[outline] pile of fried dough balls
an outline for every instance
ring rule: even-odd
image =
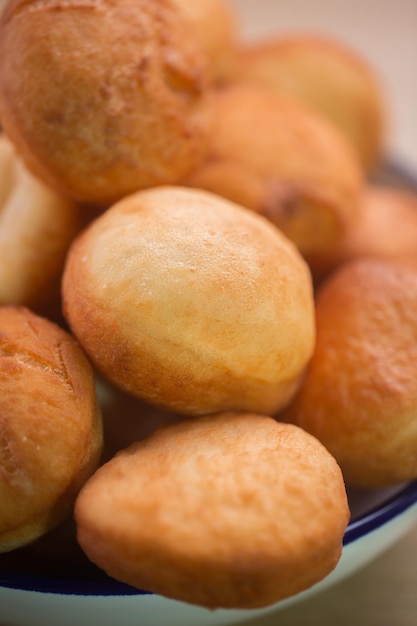
[[[34,542],[70,517],[75,520],[78,542],[87,557],[109,575],[135,587],[208,608],[252,608],[265,606],[302,591],[328,575],[339,561],[349,510],[346,488],[384,487],[417,478],[417,199],[411,191],[374,182],[384,156],[387,126],[384,96],[371,67],[344,45],[310,34],[284,35],[248,44],[240,34],[238,17],[225,0],[11,0],[3,5],[0,24],[0,345],[0,551],[7,552]]]

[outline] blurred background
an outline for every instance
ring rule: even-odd
[[[369,62],[378,76],[386,95],[390,125],[388,142],[391,155],[417,167],[417,0],[290,0],[229,0],[241,16],[241,27],[246,38],[251,40],[282,32],[295,31],[311,31],[334,36],[351,46]]]

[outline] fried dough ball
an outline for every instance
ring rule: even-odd
[[[252,608],[265,606],[303,590],[325,577],[336,565],[341,553],[342,541],[349,514],[342,474],[334,459],[316,439],[292,425],[281,424],[268,417],[250,414],[221,414],[187,421],[161,429],[145,441],[133,445],[102,466],[83,488],[76,502],[75,513],[79,543],[89,558],[114,577],[137,587],[179,600],[212,608]]]
[[[38,313],[58,320],[61,307],[60,292],[61,276],[67,251],[75,236],[87,222],[88,213],[86,209],[51,190],[42,182],[31,174],[16,155],[9,141],[3,136],[0,141],[0,190],[6,191],[3,202],[0,202],[0,304],[23,305]],[[8,155],[6,163],[1,156],[2,152]]]
[[[345,265],[324,283],[317,297],[316,308],[317,330],[317,344],[304,381],[295,399],[283,414],[283,419],[295,423],[317,437],[334,456],[340,465],[347,483],[359,487],[382,487],[417,478],[417,271],[398,263],[376,259],[361,259]]]
[[[254,410],[268,414],[286,403],[293,394],[314,347],[314,311],[310,272],[295,247],[268,221],[243,208],[207,192],[175,187],[160,187],[131,195],[113,206],[88,227],[71,247],[63,277],[64,313],[73,331],[100,372],[118,387],[155,405],[181,414],[192,415],[228,410]]]
[[[214,122],[208,157],[184,183],[216,193],[264,215],[278,226],[296,245],[311,267],[313,274],[320,273],[333,265],[348,225],[355,217],[363,182],[361,169],[350,147],[338,131],[311,110],[299,103],[281,96],[268,89],[239,85],[223,89],[213,99],[212,106]]]
[[[390,259],[417,261],[417,196],[415,192],[398,187],[386,187],[373,184],[365,188],[357,219],[351,226],[342,250],[342,261],[365,256],[378,257]]]
[[[81,3],[71,0],[47,0],[43,2],[12,0],[2,15],[0,22],[0,117],[4,129],[33,173],[58,191],[78,201],[107,205],[137,189],[177,181],[199,162],[205,151],[208,120],[205,105],[206,83],[206,64],[182,18],[168,0],[87,0]]]
[[[379,162],[383,152],[386,128],[385,100],[381,85],[373,69],[360,55],[341,42],[322,36],[293,34],[279,37],[247,45],[242,51],[236,74],[238,79],[271,87],[282,93],[288,94],[310,105],[338,127],[350,141],[365,169],[370,170]]]
[[[0,306],[0,552],[9,551],[33,541],[71,515],[76,493],[98,465],[102,448],[101,418],[96,398],[92,368],[75,340],[60,327],[24,308]]]
[[[203,52],[208,59],[208,67],[211,80],[216,83],[225,81],[233,75],[238,53],[238,32],[237,17],[231,5],[225,0],[200,0],[196,1],[184,0],[171,0],[187,21]]]

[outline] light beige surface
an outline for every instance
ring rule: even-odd
[[[416,589],[417,573],[415,565],[415,556],[417,552],[417,527],[398,543],[369,565],[336,586],[297,605],[270,615],[262,619],[246,622],[246,626],[417,626],[417,596]]]
[[[275,33],[298,30],[311,30],[335,36],[349,44],[368,59],[378,74],[385,90],[390,119],[389,152],[404,162],[412,170],[417,171],[417,0],[296,0],[229,0],[239,11],[245,36],[252,39]],[[417,553],[417,527],[371,564],[336,586],[299,604],[258,620],[246,622],[248,626],[352,626],[417,626],[417,569],[414,564]]]

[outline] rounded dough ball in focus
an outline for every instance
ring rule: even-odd
[[[309,264],[315,276],[333,267],[346,231],[356,214],[363,183],[363,175],[353,151],[339,131],[305,105],[282,96],[269,89],[256,86],[234,85],[219,91],[213,99],[212,108],[214,118],[208,157],[185,181],[186,185],[207,190],[227,198],[263,215],[275,224],[293,241]]]
[[[102,430],[101,417],[96,398],[93,371],[80,347],[70,335],[51,322],[34,314],[27,309],[15,307],[0,307],[0,552],[9,551],[35,540],[71,515],[75,497],[85,481],[98,466],[102,449]]]
[[[0,19],[0,117],[4,129],[33,173],[60,192],[79,201],[107,205],[135,190],[164,183],[175,183],[200,161],[205,151],[208,122],[206,107],[206,62],[180,14],[168,0],[122,0],[102,2],[87,0],[83,3],[48,0],[40,4],[34,1],[11,0]]]
[[[177,412],[192,415],[230,409],[253,410],[269,414],[285,404],[293,394],[314,347],[314,311],[310,271],[294,246],[268,221],[241,207],[206,192],[182,188],[162,187],[132,195],[113,206],[88,227],[71,247],[63,277],[64,313],[73,331],[99,370],[112,382],[126,391],[158,406]]]
[[[318,438],[334,456],[340,465],[347,483],[359,487],[383,487],[417,478],[417,271],[402,264],[379,259],[361,259],[346,264],[324,283],[317,296],[316,307],[317,341],[315,350],[302,385],[291,405],[284,411],[283,418],[300,426]]]
[[[337,127],[348,138],[366,171],[375,167],[383,155],[386,127],[385,98],[376,73],[366,60],[358,53],[340,42],[322,36],[293,34],[269,39],[248,45],[242,50],[235,76],[240,80],[275,88],[278,92],[290,95],[311,106]]]
[[[212,608],[252,608],[266,606],[310,587],[331,572],[339,560],[349,513],[342,475],[334,459],[318,441],[300,429],[265,416],[249,414],[220,414],[162,428],[149,438],[126,449],[100,468],[84,487],[77,500],[75,511],[78,541],[90,559],[112,576],[133,586],[179,600]]]

